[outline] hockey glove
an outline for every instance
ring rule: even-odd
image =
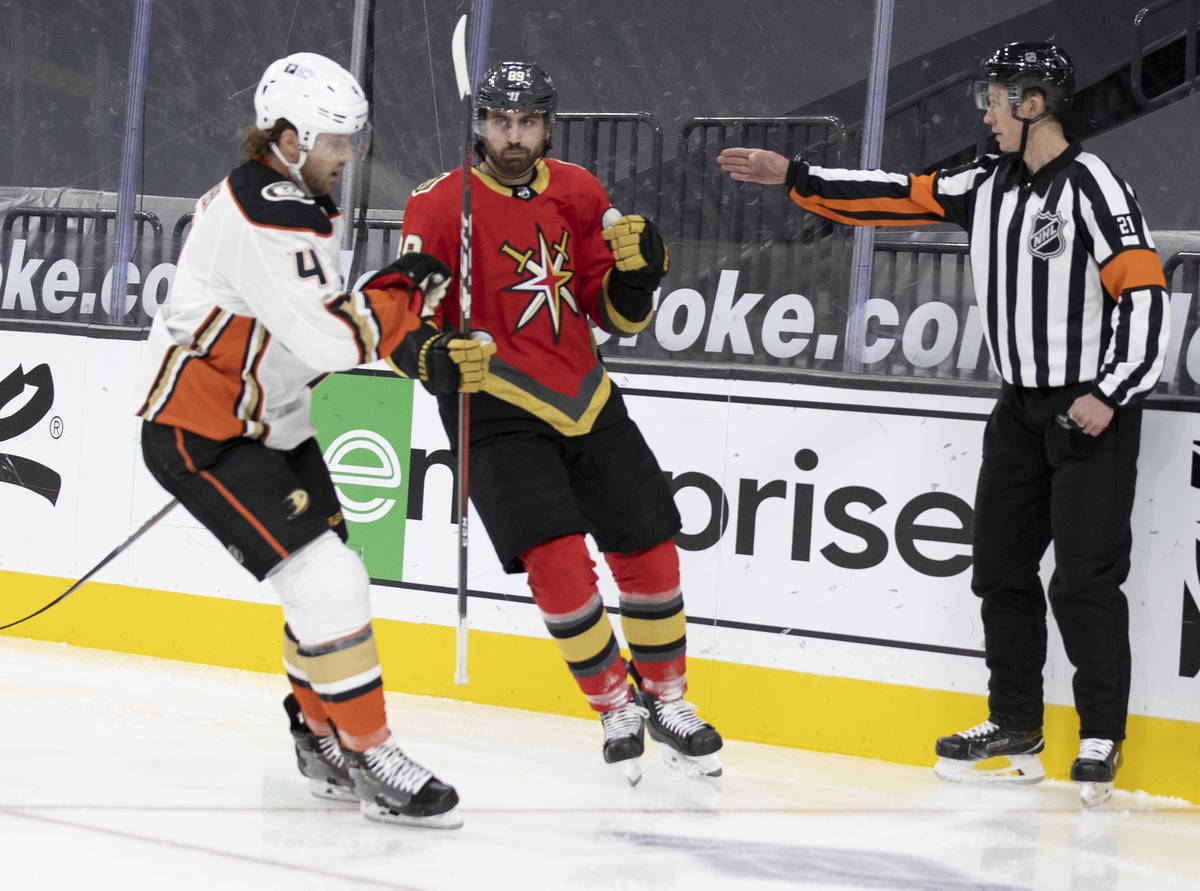
[[[401,255],[391,263],[381,269],[363,285],[363,290],[372,288],[379,289],[400,286],[415,288],[419,293],[423,301],[420,315],[421,319],[430,319],[449,288],[451,274],[450,269],[435,257],[424,253],[410,252]]]
[[[496,351],[496,345],[489,333],[481,329],[475,329],[470,332],[470,339],[465,338],[458,332],[448,332],[430,338],[421,346],[418,356],[418,376],[429,391],[436,395],[445,395],[457,392],[468,393],[476,392],[482,389],[490,358]]]
[[[602,230],[602,235],[613,254],[615,261],[614,274],[631,287],[653,290],[668,269],[669,261],[667,249],[655,224],[640,215],[633,214],[619,217],[610,228]]]

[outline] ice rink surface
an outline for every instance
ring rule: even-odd
[[[600,722],[388,693],[391,726],[408,752],[458,788],[465,826],[444,831],[368,823],[353,806],[312,798],[297,770],[283,709],[284,678],[0,636],[0,885],[5,889],[352,889],[688,889],[918,889],[922,891],[1193,889],[1200,887],[1200,806],[1118,790],[1105,811],[1082,812],[1073,784],[1049,781],[1035,787],[987,788],[941,783],[925,768],[727,741],[721,780],[690,779],[666,768],[649,740],[642,783],[634,789],[600,759]]]

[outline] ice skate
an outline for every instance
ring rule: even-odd
[[[603,754],[605,762],[617,766],[631,786],[637,785],[642,775],[640,759],[644,751],[644,724],[650,713],[639,702],[631,686],[631,698],[625,705],[600,714],[604,733]]]
[[[306,724],[298,702],[293,694],[289,694],[282,703],[289,718],[300,773],[308,779],[309,789],[314,796],[331,800],[348,801],[358,801],[348,769],[335,735],[319,736],[312,732]]]
[[[1041,729],[1029,731],[1006,731],[989,720],[974,727],[937,740],[935,752],[940,757],[934,767],[934,774],[941,779],[952,782],[981,782],[1027,784],[1038,783],[1046,777],[1038,754],[1045,747]],[[1009,764],[990,767],[980,766],[996,758],[1005,758]]]
[[[454,788],[440,781],[427,769],[405,755],[393,738],[361,752],[343,750],[356,793],[360,801],[360,810],[367,818],[377,821],[452,830],[461,826],[463,821],[456,809],[458,797]]]
[[[1112,740],[1096,738],[1085,738],[1081,740],[1077,757],[1072,764],[1070,771],[1070,780],[1080,783],[1080,794],[1081,804],[1085,807],[1095,807],[1106,803],[1111,797],[1116,769],[1120,760],[1119,746]]]
[[[723,743],[719,733],[711,726],[697,717],[694,705],[682,699],[664,701],[642,690],[639,695],[642,703],[648,711],[647,727],[652,738],[660,743],[664,762],[690,776],[719,777],[722,773],[722,766],[717,754]]]

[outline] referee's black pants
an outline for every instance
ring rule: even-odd
[[[980,597],[989,679],[989,719],[1004,727],[1020,731],[1041,728],[1043,713],[1043,670],[1047,647],[1046,601],[1039,575],[1039,563],[1052,540],[1055,566],[1047,594],[1069,659],[1074,667],[1073,691],[1083,737],[1124,739],[1130,682],[1128,606],[1121,588],[1130,568],[1131,533],[1130,526],[1140,439],[1141,407],[1119,408],[1108,428],[1097,438],[1061,427],[1054,419],[1091,385],[1038,390],[1004,385],[986,427],[975,504],[973,590]]]

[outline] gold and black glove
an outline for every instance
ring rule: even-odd
[[[438,396],[457,392],[470,393],[482,390],[491,356],[496,353],[496,345],[488,332],[481,329],[473,329],[468,339],[459,332],[442,333],[428,339],[421,345],[417,359],[418,376],[428,391]]]
[[[612,275],[628,286],[639,289],[654,290],[667,270],[669,263],[668,252],[656,225],[651,221],[638,214],[620,216],[610,227],[602,230],[602,235],[614,255],[615,265]]]

